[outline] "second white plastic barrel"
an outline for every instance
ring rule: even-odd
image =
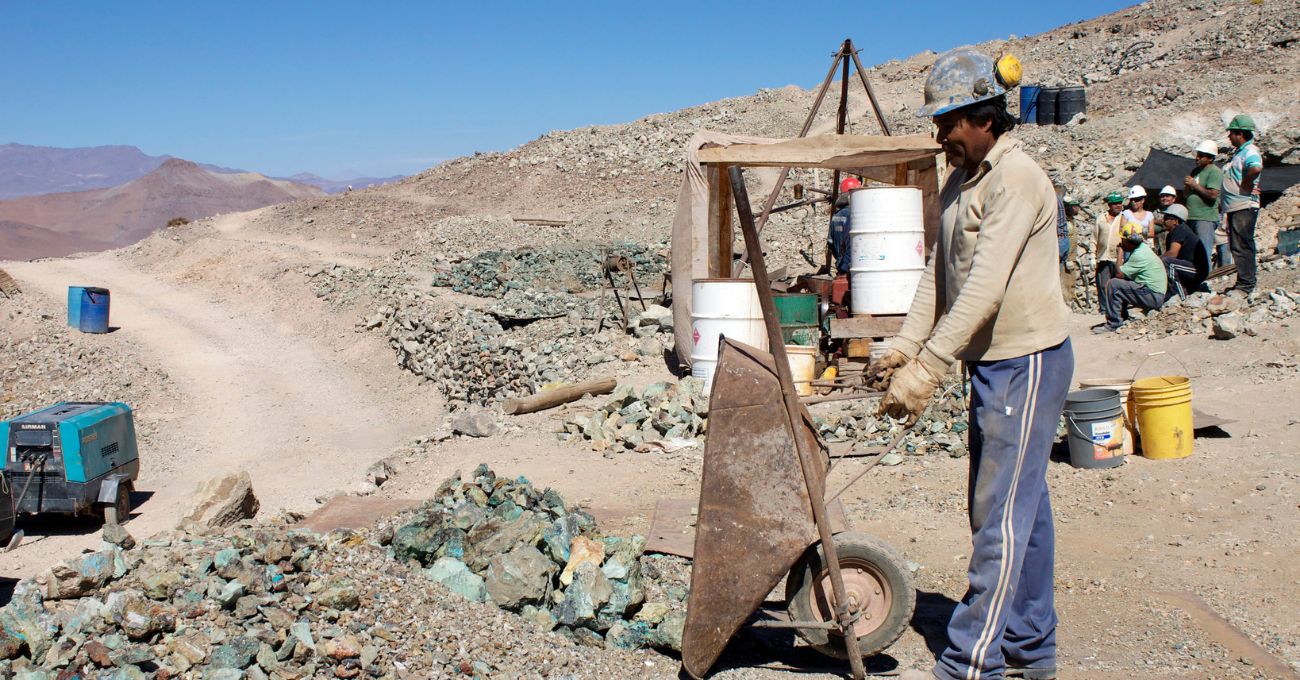
[[[692,375],[704,381],[706,393],[710,388],[717,361],[719,338],[723,336],[766,351],[768,347],[767,336],[756,286],[752,279],[695,279],[692,288],[692,331],[693,345],[691,355]]]
[[[851,298],[850,311],[854,314],[886,315],[907,313],[925,267],[923,210],[922,191],[917,187],[882,186],[854,189],[850,196],[850,282]]]
[[[795,345],[785,345],[786,352],[796,393],[801,396],[811,396],[814,392],[813,382],[816,378],[817,348],[809,346]]]

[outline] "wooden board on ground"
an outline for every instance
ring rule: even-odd
[[[845,318],[831,318],[830,323],[830,334],[833,339],[852,338],[871,338],[890,337],[898,334],[901,328],[906,315],[892,315],[890,316],[864,316]]]
[[[322,533],[326,533],[335,529],[358,529],[370,526],[381,519],[418,506],[420,501],[413,499],[390,499],[341,495],[332,498],[310,515],[297,523],[294,527]]]
[[[4,270],[0,270],[0,293],[6,297],[13,297],[20,293],[20,288],[14,279]]]
[[[658,499],[646,538],[645,551],[681,556],[689,559],[693,557],[694,552],[697,499]],[[836,500],[827,505],[833,529],[835,532],[847,530],[850,526],[840,501]]]
[[[1237,421],[1233,419],[1227,419],[1214,415],[1208,414],[1193,407],[1193,430],[1199,430],[1204,428],[1219,427]]]
[[[535,226],[565,226],[571,221],[569,218],[561,217],[511,217],[512,221],[517,224],[523,224]]]

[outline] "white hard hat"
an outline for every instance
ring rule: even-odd
[[[1180,204],[1174,204],[1162,210],[1165,216],[1175,216],[1186,223],[1188,217],[1188,212],[1186,207]]]
[[[1212,140],[1204,140],[1195,147],[1195,152],[1202,153],[1212,156],[1217,156],[1218,152],[1218,143]]]
[[[1167,195],[1176,196],[1177,192],[1172,185],[1166,185],[1160,190],[1160,195]]]
[[[1145,198],[1147,194],[1146,193],[1144,188],[1140,185],[1136,185],[1131,187],[1128,194],[1128,199],[1141,198]]]

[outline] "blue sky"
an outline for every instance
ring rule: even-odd
[[[824,3],[841,11],[829,18],[811,4],[779,2],[467,3],[403,2],[54,2],[0,0],[0,141],[65,147],[129,143],[146,151],[283,176],[305,170],[332,177],[412,173],[448,158],[480,151],[508,149],[552,130],[629,121],[646,115],[790,84],[811,87],[819,82],[839,41],[853,37],[865,64],[1011,35],[1026,35],[1117,10],[1131,2],[1105,0],[1077,3],[1013,0],[978,2]]]

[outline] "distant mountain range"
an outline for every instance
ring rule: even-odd
[[[60,192],[71,192],[111,187],[142,177],[175,157],[169,156],[150,156],[133,146],[106,146],[71,148],[60,148],[9,143],[0,145],[0,200]],[[338,180],[331,180],[309,173],[301,173],[284,179],[317,187],[328,193],[340,193],[350,187],[360,189],[397,180],[400,176],[382,178],[366,177]],[[246,171],[205,164],[197,164],[203,169],[213,173],[238,174]]]
[[[0,259],[30,259],[129,245],[162,228],[173,218],[181,217],[192,220],[223,213],[250,210],[274,204],[323,195],[323,191],[315,186],[246,172],[214,172],[187,160],[168,158],[149,173],[116,186],[80,191],[42,194],[0,201]],[[122,166],[99,165],[103,173],[63,173],[67,181],[109,181],[102,178],[121,177]],[[134,155],[114,147],[115,158],[131,159]]]

